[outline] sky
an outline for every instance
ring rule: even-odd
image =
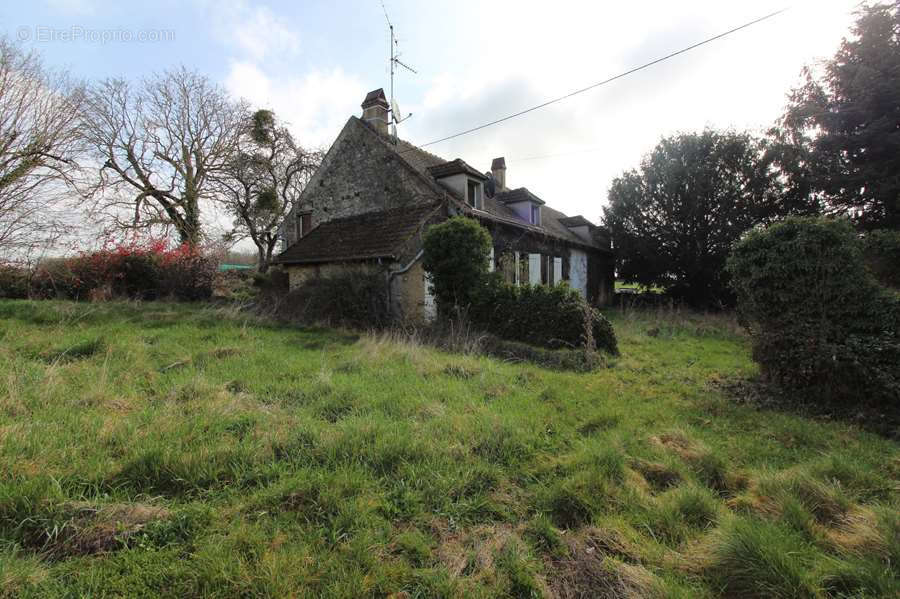
[[[360,103],[369,90],[389,87],[389,35],[381,0],[322,0],[255,2],[239,0],[190,0],[147,3],[82,0],[30,1],[0,6],[0,30],[42,53],[46,62],[90,81],[114,76],[135,79],[182,65],[205,74],[236,96],[277,112],[304,146],[328,148],[350,115],[361,115]],[[831,56],[850,29],[857,0],[796,1],[779,16],[609,84],[523,116],[426,149],[449,160],[459,157],[484,172],[494,157],[506,157],[508,186],[526,187],[558,210],[599,222],[611,181],[624,171],[635,167],[663,136],[713,127],[764,132],[782,113],[789,90],[800,82],[801,69]],[[402,60],[417,72],[398,71],[394,92],[403,113],[413,113],[399,128],[399,136],[420,145],[502,117],[595,83],[784,7],[789,0],[728,1],[652,0],[572,2],[383,0],[395,29]]]

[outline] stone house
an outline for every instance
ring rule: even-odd
[[[281,230],[284,250],[274,260],[287,271],[292,290],[311,278],[354,268],[383,273],[392,308],[397,315],[417,320],[433,317],[434,304],[422,263],[422,235],[428,226],[460,214],[475,218],[490,232],[493,240],[491,268],[500,270],[511,283],[554,284],[564,280],[595,304],[605,304],[613,298],[614,264],[609,237],[581,215],[569,217],[551,207],[524,187],[508,188],[505,158],[494,158],[490,171],[483,173],[458,158],[448,161],[388,134],[389,108],[382,88],[369,93],[362,104],[363,118],[351,117],[336,138]]]

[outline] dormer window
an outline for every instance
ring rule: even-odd
[[[538,227],[542,226],[541,206],[544,204],[543,200],[533,194],[525,188],[518,188],[513,190],[504,190],[498,193],[494,196],[496,200],[503,204],[508,208],[523,222]]]
[[[484,190],[483,184],[487,177],[464,162],[460,158],[430,167],[426,170],[435,178],[437,183],[452,192],[455,197],[474,209],[483,210],[484,206],[483,198]]]
[[[467,179],[467,194],[466,196],[467,202],[471,207],[479,210],[483,209],[482,188],[482,184],[478,181],[471,179]]]

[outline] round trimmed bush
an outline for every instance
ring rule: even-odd
[[[861,244],[852,226],[847,221],[809,218],[792,218],[766,228],[752,231],[735,245],[727,266],[737,295],[739,314],[753,337],[753,355],[766,377],[785,388],[809,397],[855,401],[871,400],[896,404],[900,393],[900,302],[897,295],[878,284],[865,264]]]

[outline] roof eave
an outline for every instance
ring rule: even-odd
[[[330,263],[355,262],[382,259],[387,259],[394,260],[397,258],[392,254],[376,254],[374,255],[360,255],[341,257],[318,257],[298,259],[279,259],[273,260],[273,264],[294,265]]]

